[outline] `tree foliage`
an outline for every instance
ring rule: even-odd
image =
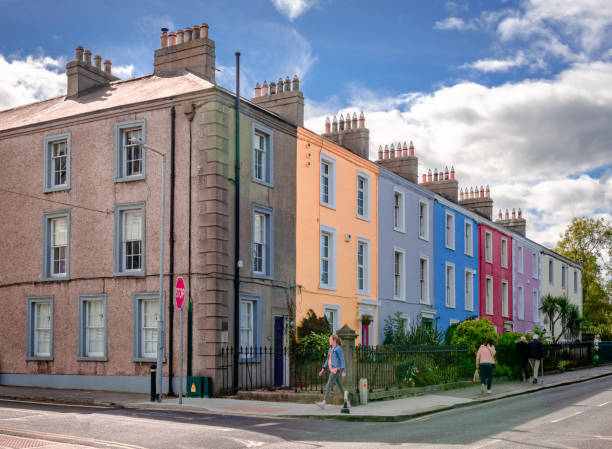
[[[583,295],[583,307],[584,317],[590,325],[601,325],[612,324],[612,226],[602,218],[598,219],[583,217],[574,218],[554,250],[558,253],[581,264],[583,269],[582,273]]]
[[[441,343],[443,339],[442,333],[435,327],[423,323],[419,320],[413,323],[408,323],[408,319],[404,318],[402,312],[397,311],[394,315],[389,316],[385,319],[384,332],[384,340],[383,344],[398,346],[429,345],[437,345]]]
[[[454,332],[451,339],[451,344],[456,345],[466,345],[470,354],[475,354],[477,351],[479,346],[488,339],[492,339],[495,344],[497,344],[498,338],[495,326],[488,320],[485,318],[477,320],[467,320],[460,323]]]
[[[564,336],[568,339],[576,338],[579,334],[583,319],[577,306],[569,301],[567,297],[563,296],[557,296],[546,295],[542,299],[541,311],[547,316],[551,326],[552,342],[556,343]],[[561,325],[561,330],[559,334],[555,336],[555,327],[557,323]]]
[[[330,334],[330,324],[325,316],[319,317],[316,314],[311,308],[307,312],[306,317],[303,318],[300,325],[297,330],[298,339],[302,339],[312,333],[315,333],[323,335],[327,335],[328,338]]]

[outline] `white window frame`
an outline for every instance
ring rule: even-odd
[[[488,263],[493,263],[493,249],[492,247],[493,243],[492,236],[492,232],[487,230],[485,230],[485,261]]]
[[[42,281],[68,280],[70,277],[70,235],[71,211],[61,211],[57,212],[47,213],[43,214],[43,246]],[[66,243],[64,252],[65,256],[64,261],[65,273],[55,273],[53,268],[54,262],[54,237],[53,233],[54,229],[54,223],[61,219],[66,219]]]
[[[465,297],[464,302],[466,311],[474,311],[474,283],[476,276],[476,271],[472,269],[466,268],[464,276],[464,292]],[[467,281],[469,276],[469,282]]]
[[[563,264],[561,266],[561,288],[567,288],[567,266]]]
[[[43,188],[43,192],[51,192],[70,189],[71,184],[70,180],[71,142],[71,133],[64,133],[45,137],[44,140],[44,165]],[[66,176],[64,184],[55,184],[54,167],[54,158],[53,153],[54,145],[65,141],[66,147],[66,164],[65,162]]]
[[[533,315],[532,320],[533,318],[533,322],[538,322],[540,318],[539,301],[539,293],[537,288],[534,288],[533,291],[532,295],[533,301],[532,306],[533,310],[532,311]]]
[[[405,287],[406,280],[405,269],[406,265],[405,260],[406,251],[401,248],[395,247],[394,250],[393,265],[393,269],[392,273],[393,277],[392,281],[393,289],[393,299],[402,301],[406,301],[406,285]],[[396,254],[400,254],[399,263],[399,269],[396,265]],[[396,292],[396,284],[399,280],[399,286],[400,292],[399,296]]]
[[[26,360],[36,360],[53,361],[54,323],[54,300],[52,296],[46,297],[31,297],[27,298],[27,312],[26,317],[27,321],[26,354]],[[38,334],[40,331],[37,325],[37,318],[38,306],[42,304],[48,304],[49,308],[49,327],[39,328],[49,332],[49,352],[39,352],[38,343]]]
[[[368,221],[370,220],[370,177],[368,174],[361,171],[357,171],[356,194],[356,204],[357,218]],[[362,203],[363,213],[360,214],[359,209],[359,192],[360,194],[359,181],[362,180],[364,185],[362,194],[363,196]]]
[[[473,224],[467,217],[464,221],[464,253],[469,256],[473,256]]]
[[[329,320],[329,312],[333,312],[333,319],[330,323],[331,327],[331,331],[334,335],[340,327],[340,306],[335,304],[324,304],[324,316]]]
[[[501,264],[502,268],[508,268],[508,239],[503,237],[501,237],[500,249],[501,257]]]
[[[134,175],[127,175],[126,158],[124,143],[124,133],[130,131],[137,129],[141,129],[141,139],[146,143],[146,120],[142,119],[117,123],[115,123],[115,182],[125,182],[141,180],[146,178],[146,154],[147,152],[143,146],[141,149],[141,173]]]
[[[524,320],[525,318],[525,306],[524,289],[522,285],[519,285],[517,289],[518,314],[518,319],[520,320]]]
[[[98,294],[96,295],[79,295],[79,305],[78,309],[79,313],[79,332],[78,353],[77,360],[82,361],[108,361],[107,352],[107,299],[105,294]],[[103,340],[103,351],[95,353],[89,351],[89,334],[88,305],[94,302],[102,303],[102,327],[95,327],[102,330]]]
[[[319,178],[320,200],[320,204],[331,209],[336,209],[336,160],[322,152],[320,155],[320,174]],[[327,176],[328,188],[328,196],[327,201],[324,200],[322,187],[323,183],[323,165],[325,164],[329,166],[329,172]]]
[[[114,256],[114,276],[144,276],[146,272],[146,213],[144,203],[120,205],[115,207],[115,221]],[[141,254],[141,265],[139,269],[126,269],[126,260],[124,235],[125,235],[125,213],[132,213],[139,210],[141,214],[141,239],[140,248]]]
[[[524,250],[523,246],[518,246],[518,273],[523,275],[524,271]]]
[[[429,241],[429,205],[426,201],[418,200],[418,214],[419,226],[418,233],[419,231],[418,237],[425,241]]]
[[[252,123],[252,181],[270,187],[274,187],[274,146],[273,131],[257,123]],[[257,145],[257,141],[259,136],[263,137],[264,142],[261,177],[257,176],[256,164],[258,148]]]
[[[445,266],[445,306],[449,308],[456,308],[456,303],[455,299],[456,295],[456,283],[455,264],[446,261]],[[449,279],[449,272],[451,275],[452,279]]]
[[[532,276],[534,279],[538,279],[538,258],[537,253],[532,251]]]
[[[247,299],[241,298],[240,303],[240,312],[239,310],[240,317],[239,322],[240,328],[239,347],[246,349],[254,348],[255,342],[255,320],[254,316],[255,312],[255,302]],[[246,320],[243,319],[243,307],[248,311],[248,316]],[[243,336],[244,331],[248,334],[245,342]]]
[[[405,231],[405,194],[401,189],[394,187],[393,192],[394,192],[393,201],[393,227],[394,231],[404,233]],[[396,198],[399,198],[399,210],[396,209]],[[396,223],[397,220],[400,223]],[[397,216],[395,215],[397,211]]]
[[[418,268],[419,272],[419,300],[421,304],[431,305],[431,301],[429,283],[429,258],[424,255],[420,255]],[[422,262],[424,262],[424,273],[422,273],[421,266]]]
[[[578,270],[574,269],[573,274],[574,285],[573,289],[574,293],[576,293],[578,292],[577,285],[578,284],[577,281],[578,277],[577,275],[577,271]]]
[[[242,323],[242,310],[239,311],[235,318],[239,321],[239,327],[241,331],[239,335],[238,347],[242,347],[244,351],[240,355],[240,361],[245,362],[249,361],[260,362],[260,357],[255,349],[261,347],[261,297],[259,296],[244,294],[240,294],[240,308],[242,309],[242,304],[249,303],[251,308],[251,321],[248,323]],[[242,341],[242,330],[250,330],[250,336],[249,341],[245,342]],[[245,351],[244,348],[252,348]]]
[[[550,258],[548,265],[548,272],[549,284],[553,284],[554,282],[554,261],[551,259]]]
[[[487,275],[485,278],[485,313],[488,315],[494,315],[494,304],[493,297],[494,291],[493,284],[493,280],[492,276]]]
[[[323,225],[320,226],[319,251],[319,289],[336,290],[336,281],[337,245],[337,232],[335,228],[330,227]],[[328,251],[327,262],[328,260],[328,281],[326,284],[322,281],[323,255],[323,249],[321,239],[323,234],[329,236]]]
[[[159,293],[136,293],[134,296],[134,311],[133,316],[134,320],[133,361],[138,362],[151,362],[156,360],[158,343],[155,344],[155,353],[145,353],[145,340],[146,336],[144,330],[144,301],[150,301],[157,303],[155,308],[157,316],[159,308]],[[156,322],[155,328],[151,327],[148,329],[157,329],[157,319]],[[159,338],[158,333],[155,338]]]
[[[502,280],[501,282],[502,316],[505,317],[509,317],[509,313],[510,309],[509,304],[509,292],[508,281],[506,280]]]
[[[268,208],[257,205],[253,205],[252,218],[252,230],[251,234],[252,242],[252,248],[251,255],[252,259],[251,264],[252,276],[258,278],[273,279],[274,275],[274,221],[273,210]],[[256,242],[255,223],[258,215],[263,217],[265,226],[264,233],[262,271],[256,271],[255,266],[255,261],[256,245],[261,243]]]
[[[445,228],[445,244],[446,248],[453,250],[455,249],[455,215],[451,212],[445,210],[445,222],[444,220]],[[449,226],[449,218],[451,222],[450,229]]]
[[[357,262],[357,284],[356,293],[360,295],[369,296],[370,294],[370,240],[362,237],[358,237],[357,242],[357,252],[356,256]],[[359,259],[359,246],[363,246],[364,250],[363,257],[363,263],[362,267],[363,271],[363,288],[359,288],[359,272],[360,268]]]

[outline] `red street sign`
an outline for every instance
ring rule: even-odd
[[[184,281],[182,277],[178,277],[176,284],[176,292],[175,294],[176,302],[178,309],[181,309],[182,307],[185,296],[185,288]]]

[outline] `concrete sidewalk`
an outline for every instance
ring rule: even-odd
[[[479,385],[453,390],[437,392],[420,396],[383,401],[377,401],[351,408],[349,414],[340,413],[341,406],[327,405],[323,411],[314,404],[306,404],[214,398],[183,398],[183,404],[178,404],[178,398],[164,398],[163,403],[149,402],[148,395],[99,391],[65,390],[19,387],[0,386],[0,398],[40,401],[102,406],[115,406],[133,409],[147,409],[215,413],[220,414],[294,418],[337,419],[364,421],[400,421],[439,411],[472,405],[527,393],[602,377],[612,375],[612,365],[607,365],[544,376],[544,381],[537,384],[516,382],[502,382],[493,384],[493,394],[481,394]]]

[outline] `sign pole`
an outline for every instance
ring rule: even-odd
[[[185,287],[183,277],[178,277],[177,279],[175,292],[176,306],[180,309],[179,346],[179,404],[182,404],[183,388],[183,319],[183,304],[185,296]]]

